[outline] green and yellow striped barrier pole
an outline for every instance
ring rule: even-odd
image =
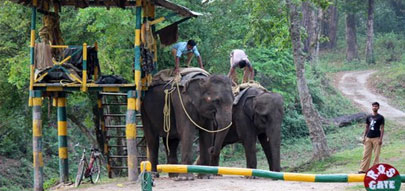
[[[33,156],[34,178],[34,190],[37,191],[43,191],[43,187],[44,175],[43,170],[44,162],[43,164],[42,145],[42,123],[41,114],[42,98],[41,91],[35,90],[37,91],[32,91],[32,96],[33,96],[32,100],[33,112]]]
[[[152,182],[151,167],[151,163],[148,161],[143,161],[142,163],[141,161],[140,168],[142,173],[141,177],[142,179],[141,181],[142,191],[152,191]]]
[[[33,95],[34,73],[35,52],[35,34],[36,24],[37,0],[33,0],[32,14],[31,23],[31,32],[30,37],[31,35],[30,42],[30,75],[29,94],[29,106],[33,106]]]
[[[126,131],[127,149],[128,157],[127,161],[128,171],[128,177],[129,181],[136,181],[138,177],[138,168],[137,170],[138,164],[137,158],[136,137],[136,109],[135,105],[137,100],[136,101],[137,96],[135,91],[128,91],[127,98],[127,104],[126,125]]]
[[[221,167],[208,166],[194,165],[157,165],[158,172],[175,173],[198,173],[211,174],[232,175],[253,176],[288,181],[314,182],[363,182],[365,175],[363,174],[308,174],[290,173],[276,172],[264,170],[254,169],[241,168]]]
[[[68,183],[69,172],[68,171],[68,159],[67,138],[67,133],[66,102],[66,95],[63,93],[59,93],[57,100],[57,106],[58,136],[59,158],[59,166],[60,182],[63,183]]]
[[[82,91],[85,92],[87,91],[87,45],[85,42],[83,45],[83,63],[82,70],[83,68],[82,75]]]
[[[140,54],[140,49],[141,41],[140,37],[141,31],[141,20],[142,4],[142,0],[136,0],[136,16],[135,35],[135,53],[134,68],[135,72],[134,77],[136,87],[137,95],[141,95],[142,86],[141,85],[141,73]],[[137,98],[136,99],[136,103],[135,107],[136,111],[140,111],[141,98],[139,97]]]

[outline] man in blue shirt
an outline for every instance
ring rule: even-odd
[[[188,42],[179,42],[173,45],[172,48],[172,53],[175,59],[175,73],[178,73],[180,58],[183,54],[187,54],[187,67],[191,66],[190,65],[191,60],[193,56],[193,53],[197,58],[198,56],[198,62],[200,66],[200,68],[204,69],[202,61],[200,54],[197,49],[196,44],[197,43],[193,40],[189,40]]]

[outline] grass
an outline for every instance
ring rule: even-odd
[[[405,65],[400,63],[394,63],[381,68],[378,73],[374,74],[373,77],[375,79],[372,85],[378,93],[390,98],[391,104],[396,106],[405,111],[405,99],[403,99],[405,96]]]

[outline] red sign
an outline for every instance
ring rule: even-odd
[[[390,165],[381,163],[375,165],[366,172],[364,180],[364,185],[367,191],[398,191],[400,190],[401,182],[401,178],[399,172],[393,167]]]

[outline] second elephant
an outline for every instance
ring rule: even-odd
[[[269,92],[255,87],[251,87],[246,90],[237,103],[234,104],[232,118],[233,124],[223,142],[216,140],[216,143],[223,143],[219,145],[217,144],[212,148],[211,165],[219,165],[219,150],[226,145],[241,142],[244,146],[247,164],[247,168],[257,168],[256,147],[256,141],[259,140],[264,151],[271,171],[280,171],[280,155],[281,133],[281,126],[284,112],[283,109],[283,99],[281,94]]]

